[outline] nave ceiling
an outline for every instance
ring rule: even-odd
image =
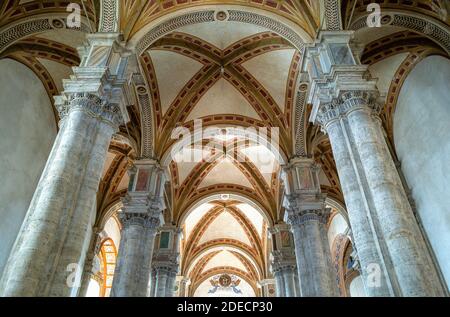
[[[145,147],[143,139],[151,138],[150,154],[163,162],[170,180],[166,196],[168,211],[165,215],[166,221],[182,226],[184,232],[181,270],[192,277],[197,286],[220,271],[235,274],[246,280],[256,293],[257,285],[253,282],[267,276],[268,227],[283,219],[281,199],[283,189],[280,178],[281,167],[293,155],[309,155],[322,165],[321,180],[322,190],[343,205],[343,198],[329,140],[319,129],[308,122],[310,107],[305,101],[308,85],[301,73],[302,51],[293,43],[272,29],[260,25],[225,20],[217,16],[214,21],[180,26],[152,41],[136,58],[136,65],[142,74],[131,79],[135,89],[134,102],[128,108],[130,121],[111,142],[97,198],[98,213],[97,224],[104,223],[120,206],[120,198],[126,194],[128,183],[127,168],[133,159],[141,157]],[[388,141],[393,142],[392,119],[401,85],[412,68],[425,57],[432,55],[448,56],[447,44],[420,32],[413,26],[394,26],[388,21],[378,32],[358,27],[358,22],[366,16],[366,0],[342,0],[340,11],[344,28],[354,28],[357,40],[365,45],[361,62],[371,65],[371,71],[381,79],[382,93],[386,99],[382,117]],[[276,17],[303,30],[303,41],[311,42],[321,24],[321,7],[319,1],[307,0],[190,0],[142,1],[121,0],[118,23],[125,42],[135,43],[148,30],[180,14],[214,8],[219,12],[225,9],[241,9]],[[68,29],[54,18],[48,30],[29,33],[8,43],[0,43],[0,58],[10,58],[26,65],[40,78],[51,99],[62,91],[62,79],[70,77],[72,66],[77,66],[80,61],[76,48],[82,45],[86,33],[98,28],[100,19],[100,3],[92,0],[83,2],[86,9],[81,30]],[[44,16],[55,18],[65,16],[67,1],[5,0],[0,6],[0,33],[17,24]],[[199,162],[184,162],[182,152],[169,159],[176,140],[171,139],[171,132],[179,126],[193,131],[195,119],[201,119],[204,127],[215,126],[222,128],[222,136],[201,140],[200,144],[192,145],[193,151],[201,154],[205,159]],[[377,1],[383,10],[423,17],[449,29],[450,20],[445,1],[405,0]],[[241,137],[230,132],[232,127],[279,127],[279,154],[260,144],[247,145]],[[144,106],[151,115],[150,131],[144,127]],[[219,194],[235,195],[229,200],[220,200]],[[212,195],[218,196],[206,203],[200,203]],[[265,167],[258,158],[258,153],[264,157]]]

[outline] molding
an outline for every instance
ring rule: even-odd
[[[119,32],[119,4],[118,0],[97,0],[100,1],[100,15],[99,32],[104,33],[115,32]]]
[[[390,16],[390,21],[388,25],[402,27],[418,32],[432,39],[450,54],[450,27],[438,21],[434,21],[433,19],[417,13],[411,13],[407,14],[391,10],[383,10],[385,16]],[[349,28],[356,31],[367,27],[367,14],[355,21]]]
[[[331,31],[335,31],[342,30],[342,22],[340,10],[341,7],[340,0],[325,0],[325,11],[326,29]]]
[[[199,11],[185,14],[171,19],[156,26],[148,31],[139,41],[136,45],[136,53],[141,56],[150,46],[156,40],[164,35],[184,26],[215,21],[215,10],[208,10],[206,11]],[[227,21],[239,22],[257,25],[268,29],[278,34],[293,44],[299,51],[303,51],[304,47],[304,41],[297,33],[287,26],[271,18],[255,13],[237,10],[226,10],[229,16]]]
[[[25,37],[39,33],[55,30],[62,29],[72,30],[87,33],[90,31],[89,26],[82,20],[81,28],[68,28],[64,17],[57,17],[54,16],[50,17],[38,17],[33,20],[23,21],[8,27],[4,29],[0,32],[0,53],[15,42]],[[59,23],[55,23],[56,20]]]

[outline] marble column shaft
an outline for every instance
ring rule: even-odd
[[[123,223],[123,227],[116,269],[114,277],[111,296],[116,297],[148,297],[149,287],[151,272],[151,260],[153,252],[154,241],[157,229],[160,223],[159,219],[148,214],[130,213],[121,213],[120,218]]]
[[[363,183],[364,179],[363,177],[360,163],[355,161],[354,156],[354,149],[348,141],[347,135],[343,129],[347,123],[341,120],[337,120],[327,125],[326,130],[329,137],[341,185],[345,200],[351,228],[353,233],[355,246],[357,250],[361,265],[361,270],[366,292],[369,297],[378,297],[393,296],[393,290],[388,273],[388,268],[383,255],[377,232],[378,225],[374,221],[366,196],[367,190],[367,185]],[[380,273],[378,277],[379,281],[377,287],[370,286],[370,271],[368,268],[376,264]]]
[[[176,280],[176,273],[174,272],[169,272],[168,275],[166,288],[166,292],[165,297],[173,297],[174,293],[175,284]]]
[[[157,277],[157,273],[155,269],[152,269],[151,274],[151,280],[150,284],[149,297],[156,297],[156,287]]]
[[[298,275],[298,270],[296,270],[295,275],[295,280],[294,278],[295,284],[296,297],[301,297],[300,283]]]
[[[341,103],[334,106],[334,111],[339,111],[340,116],[331,118],[325,125],[331,141],[350,216],[350,221],[356,217],[361,222],[360,218],[367,215],[375,220],[369,232],[376,232],[381,245],[378,249],[384,256],[386,267],[389,272],[394,295],[401,296],[443,296],[444,293],[424,240],[421,234],[384,138],[379,118],[373,104],[370,102],[371,92],[350,92],[342,95],[340,99]],[[377,262],[370,262],[367,258],[367,254],[373,256],[376,249],[372,244],[370,252],[361,240],[361,234],[366,237],[368,233],[361,233],[362,227],[352,223],[352,229],[363,271],[367,271],[367,266]],[[353,179],[359,187],[349,193],[346,176],[346,172],[359,178]],[[345,164],[341,155],[351,159],[352,165],[342,169]],[[367,288],[369,294],[375,295],[377,291],[369,290],[380,288],[376,286]],[[358,207],[354,206],[351,193],[357,197]],[[365,278],[371,273],[369,269]],[[367,212],[361,214],[362,209]]]
[[[326,224],[330,215],[330,211],[325,208],[318,210],[306,210],[290,212],[289,221],[293,232],[299,279],[300,281],[300,292],[302,297],[331,297],[338,296],[338,289],[335,274],[331,262],[331,254],[328,242]]]
[[[157,275],[156,282],[156,288],[155,297],[166,297],[167,280],[168,280],[169,271],[167,268],[161,267],[157,267],[159,268],[156,268]]]
[[[84,268],[80,288],[78,293],[78,297],[86,297],[86,296],[91,279],[94,275],[95,262],[97,255],[100,251],[101,243],[101,237],[100,233],[94,230],[93,235],[91,240],[91,244],[87,253]]]
[[[276,293],[277,297],[286,297],[285,287],[283,273],[281,270],[277,270],[273,272],[275,280],[276,289]]]
[[[90,233],[95,212],[95,199],[110,140],[117,127],[117,108],[112,105],[105,105],[97,96],[86,94],[74,94],[66,108],[67,113],[61,113],[63,117],[58,135],[28,210],[25,220],[12,251],[0,282],[0,296],[75,296],[79,286],[79,275],[83,269],[87,237]],[[70,264],[75,273],[71,279]]]
[[[293,266],[287,266],[282,268],[282,272],[285,289],[285,297],[297,297],[295,282],[295,269],[297,269]]]

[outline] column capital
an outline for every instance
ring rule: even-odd
[[[293,248],[291,251],[281,250],[276,250],[272,251],[271,255],[272,255],[271,267],[273,274],[274,274],[283,270],[287,269],[291,269],[295,270],[297,266],[295,254]]]
[[[292,227],[301,225],[307,222],[313,221],[317,221],[323,224],[327,224],[330,218],[331,212],[331,208],[325,208],[321,209],[304,210],[289,212],[288,215],[288,221]]]
[[[378,102],[379,94],[377,90],[370,90],[366,91],[360,90],[355,90],[351,91],[341,91],[338,97],[333,99],[331,102],[320,104],[317,108],[314,117],[310,117],[314,122],[321,125],[325,130],[329,123],[346,116],[353,111],[358,110],[364,110],[369,112],[376,117],[380,112],[382,107],[382,103]]]
[[[134,213],[122,212],[118,214],[118,217],[124,227],[127,227],[131,225],[138,225],[143,226],[147,228],[152,229],[156,232],[157,228],[160,226],[161,222],[161,218],[157,215],[146,213]]]
[[[178,273],[179,268],[178,263],[174,263],[170,261],[157,261],[153,264],[153,268],[157,271],[159,272],[161,271],[169,274],[170,273],[174,274]]]
[[[116,130],[118,129],[119,125],[123,123],[122,113],[118,104],[111,103],[95,94],[84,92],[80,92],[78,93],[71,93],[64,96],[59,96],[55,97],[55,105],[58,111],[60,118],[63,119],[72,111],[82,111],[94,118],[96,118],[112,126]]]

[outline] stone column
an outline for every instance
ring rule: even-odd
[[[154,297],[173,297],[174,295],[176,278],[178,270],[178,264],[175,258],[170,254],[160,254],[160,253],[156,255],[154,262],[154,270],[156,274],[155,288]]]
[[[296,267],[293,265],[287,265],[282,268],[282,271],[285,288],[285,293],[286,297],[297,297],[295,281],[295,273]]]
[[[278,297],[286,297],[285,291],[285,287],[283,275],[282,270],[278,269],[276,269],[272,271],[275,279],[276,291],[277,298]]]
[[[79,276],[75,273],[75,281],[71,281],[69,274],[71,270],[80,273],[84,263],[83,249],[86,249],[86,240],[95,212],[94,206],[95,198],[111,136],[117,128],[116,107],[106,104],[97,96],[89,94],[73,94],[68,105],[68,111],[60,124],[60,130],[26,216],[25,220],[10,256],[2,277],[0,291],[0,296],[64,296],[75,295]]]
[[[331,211],[325,207],[325,201],[326,195],[321,194],[319,177],[320,167],[313,159],[297,157],[290,160],[289,164],[284,169],[284,178],[286,191],[284,203],[294,239],[295,251],[297,261],[298,275],[300,282],[300,292],[302,297],[333,296],[338,296],[338,287],[335,274],[331,262],[331,254],[328,241],[326,227]]]
[[[151,272],[151,281],[150,286],[149,297],[156,297],[156,290],[157,274],[156,270],[153,268]]]
[[[130,178],[129,191],[127,195],[123,200],[123,209],[119,216],[123,226],[117,264],[113,282],[111,296],[116,297],[148,297],[150,290],[150,280],[152,265],[152,259],[156,233],[163,221],[162,212],[164,208],[163,192],[163,188],[165,180],[163,170],[155,160],[141,160],[135,162],[133,167],[130,170]]]
[[[331,261],[331,255],[326,227],[331,211],[325,207],[325,201],[326,195],[321,194],[319,177],[320,167],[313,159],[298,157],[291,159],[283,171],[283,176],[286,190],[284,203],[291,228],[294,237],[295,253],[297,260],[298,277],[300,281],[300,292],[302,297],[333,296],[338,296],[338,288],[335,275]]]
[[[156,287],[155,297],[164,297],[166,296],[167,278],[168,280],[169,269],[163,266],[160,266],[156,267],[157,276],[156,280],[156,284],[155,289]]]
[[[179,244],[181,236],[181,230],[172,224],[166,224],[160,228],[157,240],[157,244],[154,259],[154,267],[157,272],[156,293],[155,297],[173,297],[177,273],[179,269]]]
[[[117,264],[114,276],[113,285],[111,293],[111,297],[147,297],[148,285],[150,278],[150,271],[147,264],[148,258],[147,253],[151,253],[157,226],[159,226],[160,219],[148,214],[128,213],[119,214],[123,226]]]
[[[302,297],[333,296],[338,296],[338,290],[335,275],[331,263],[331,256],[329,246],[327,242],[326,222],[329,217],[329,210],[325,209],[321,210],[307,210],[292,214],[290,218],[296,249],[297,262],[300,285],[300,292]]]
[[[295,283],[296,297],[301,297],[300,283],[298,273],[298,268],[295,272],[295,278],[294,276]]]
[[[309,101],[314,105],[310,120],[322,126],[329,136],[347,206],[349,217],[360,262],[366,293],[370,296],[444,296],[444,291],[415,219],[386,143],[378,115],[380,109],[376,81],[369,77],[367,66],[361,65],[355,45],[351,42],[352,32],[322,32],[314,47],[308,49],[306,60],[312,83]],[[317,61],[321,62],[320,68]]]
[[[296,261],[292,236],[289,225],[285,223],[281,222],[276,224],[271,228],[269,228],[270,237],[272,241],[272,259],[271,268],[276,282],[277,296],[280,297],[297,297],[294,276],[296,265]]]
[[[176,271],[172,270],[168,273],[168,274],[165,297],[172,297],[174,296],[176,277]]]
[[[74,73],[69,80],[64,81],[64,91],[61,96],[55,97],[55,103],[60,115],[60,129],[13,249],[0,282],[0,296],[77,296],[96,211],[95,199],[111,137],[126,117],[127,100],[123,93],[125,85],[123,78],[127,62],[127,53],[116,40],[118,34],[88,34],[88,42],[86,46],[79,49],[82,62],[79,67],[73,68]]]

